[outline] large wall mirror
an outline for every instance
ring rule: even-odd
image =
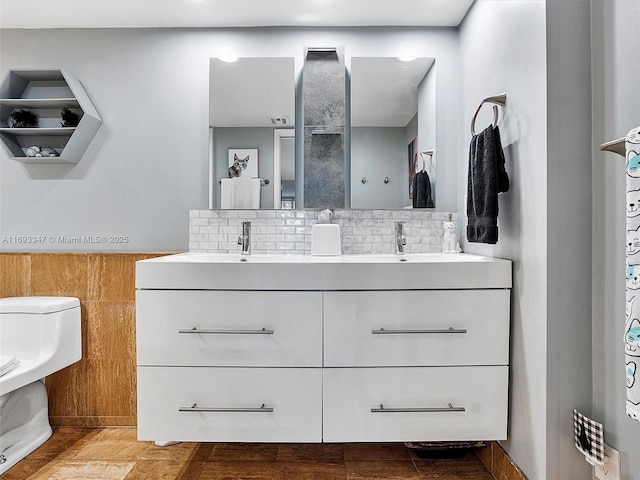
[[[231,62],[216,58],[210,59],[210,208],[258,208],[262,209],[301,208],[300,201],[296,205],[295,136],[296,71],[294,57],[250,57]],[[413,177],[419,173],[423,188],[426,175],[432,203],[416,205],[428,208],[436,206],[436,94],[435,63],[433,58],[400,59],[393,57],[352,57],[350,63],[351,146],[350,157],[351,209],[400,209],[414,206]],[[242,182],[231,178],[237,171]]]
[[[351,209],[400,209],[414,206],[414,196],[417,201],[416,207],[435,207],[436,155],[435,147],[436,131],[436,111],[435,66],[433,58],[353,57],[351,61]],[[414,193],[414,177],[416,173],[419,189]],[[428,193],[432,202],[424,201]]]
[[[210,208],[259,208],[263,209],[284,208],[295,208],[295,134],[295,74],[293,57],[263,57],[225,60],[217,58],[210,59],[210,104],[209,108],[210,144]]]

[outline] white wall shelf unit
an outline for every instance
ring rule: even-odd
[[[83,87],[78,80],[63,70],[11,70],[6,75],[0,87],[0,140],[10,159],[26,163],[55,164],[73,164],[78,163],[100,127],[102,120]],[[38,125],[34,127],[20,128],[12,128],[8,126],[8,120],[14,109],[26,109],[38,116]],[[53,148],[59,153],[58,157],[27,157],[27,149],[32,146]],[[80,118],[78,125],[74,127],[61,127],[61,111],[65,107],[76,113]]]

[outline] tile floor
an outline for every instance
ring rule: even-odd
[[[494,480],[475,452],[467,452],[456,459],[434,458],[422,458],[400,444],[278,444],[210,443],[183,443],[169,447],[157,447],[151,442],[137,442],[135,428],[109,428],[103,429],[56,427],[51,439],[0,477],[7,480],[92,480],[96,479],[115,480],[167,480],[171,479],[192,480],[374,480],[413,480],[431,478],[442,480]]]

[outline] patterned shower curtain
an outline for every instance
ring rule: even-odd
[[[626,137],[626,261],[626,317],[624,339],[627,394],[626,411],[631,418],[640,421],[640,126],[630,131]]]

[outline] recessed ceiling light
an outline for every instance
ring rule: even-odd
[[[230,56],[222,56],[218,58],[224,62],[231,63],[236,62],[240,59],[238,57]]]
[[[416,60],[416,57],[404,56],[399,56],[401,57],[396,57],[396,60],[402,62],[410,62]]]

